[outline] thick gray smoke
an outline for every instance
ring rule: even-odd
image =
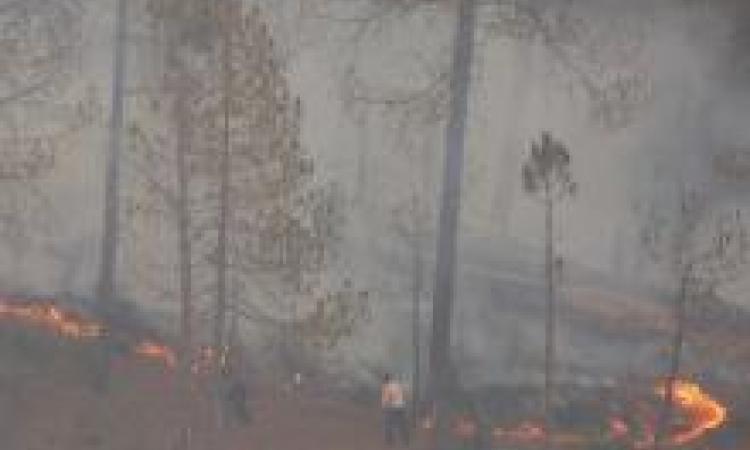
[[[471,100],[463,201],[455,344],[467,381],[481,382],[534,380],[540,376],[543,358],[542,209],[521,190],[520,166],[530,141],[546,129],[569,146],[579,195],[558,208],[557,245],[566,262],[564,303],[578,288],[594,290],[597,305],[652,305],[658,295],[640,287],[665,282],[655,274],[638,243],[643,204],[673,206],[677,186],[684,182],[713,192],[720,201],[741,205],[748,188],[717,173],[715,160],[731,150],[749,152],[750,9],[744,1],[624,1],[518,2],[536,9],[556,42],[547,42],[543,33],[515,34],[507,20],[499,20],[496,6],[483,6]],[[410,373],[410,287],[412,270],[408,242],[396,224],[404,221],[403,209],[416,185],[428,217],[423,232],[426,273],[424,300],[428,314],[432,278],[435,211],[441,173],[444,99],[439,74],[447,68],[454,11],[438,2],[414,10],[387,14],[363,29],[357,18],[383,2],[320,0],[261,1],[295,92],[303,101],[303,142],[318,159],[321,176],[339,182],[349,194],[347,238],[341,251],[359,287],[372,291],[373,319],[331,358],[342,367],[367,376],[372,368]],[[0,279],[7,289],[50,293],[68,291],[90,297],[96,278],[106,120],[93,122],[65,145],[71,150],[59,155],[53,180],[37,185],[46,203],[21,189],[0,206],[23,217],[21,231],[40,220],[49,228],[22,245],[11,231],[1,236]],[[561,365],[571,377],[610,376],[633,366],[653,366],[659,344],[626,329],[612,335],[589,326],[600,317],[572,299],[561,320]],[[101,96],[100,107],[106,112],[108,100],[111,28],[108,3],[92,2],[84,22],[84,46],[76,72],[76,93],[93,84]],[[149,58],[137,41],[132,43],[133,78],[149,69]],[[410,97],[415,91],[422,97],[415,109],[383,104],[377,99]],[[123,280],[140,270],[137,254],[124,249]],[[617,91],[607,90],[618,77],[637,86],[618,103]],[[145,287],[132,282],[124,296],[138,302]],[[32,218],[36,211],[55,211],[46,219]],[[556,23],[571,23],[571,30],[555,29]],[[601,103],[601,95],[614,100],[614,106]],[[158,309],[173,308],[166,300]]]

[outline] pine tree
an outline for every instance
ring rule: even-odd
[[[352,318],[361,308],[348,309],[350,298],[358,305],[365,296],[330,276],[339,218],[340,199],[334,185],[319,180],[311,157],[300,143],[302,104],[291,95],[283,67],[278,63],[274,42],[258,8],[245,10],[237,3],[231,3],[234,9],[228,16],[233,20],[222,22],[222,8],[211,9],[203,27],[202,40],[189,45],[189,57],[182,56],[182,68],[168,70],[168,86],[181,86],[179,93],[157,92],[141,99],[141,122],[132,128],[136,176],[146,180],[129,208],[141,233],[149,233],[147,223],[164,231],[178,225],[174,218],[186,214],[189,243],[196,315],[206,308],[202,298],[214,295],[212,313],[212,341],[224,347],[238,338],[239,318],[254,325],[278,330],[293,328],[296,334],[318,335],[306,342],[333,342],[352,332]],[[173,151],[183,139],[190,147],[185,164],[190,190],[187,201],[178,194],[179,163]],[[168,269],[176,263],[166,254],[154,254],[147,237],[141,248]],[[148,284],[158,291],[168,283],[154,279]],[[219,285],[221,277],[226,277],[222,302]],[[232,314],[228,333],[223,322],[228,313]],[[184,115],[187,125],[179,126],[174,120]],[[144,276],[156,272],[146,267]],[[319,322],[321,307],[325,320]],[[183,129],[190,136],[180,138]]]

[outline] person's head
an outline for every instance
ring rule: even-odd
[[[383,382],[386,383],[388,383],[392,381],[392,377],[390,373],[385,373],[383,378]]]

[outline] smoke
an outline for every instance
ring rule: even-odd
[[[580,186],[578,197],[559,206],[557,246],[571,269],[569,283],[591,283],[602,286],[599,301],[616,309],[615,297],[626,295],[628,304],[655,304],[656,294],[643,295],[639,285],[667,282],[654,271],[638,239],[645,221],[643,205],[673,209],[683,184],[708,192],[715,198],[741,200],[742,187],[718,184],[713,161],[725,149],[748,148],[746,81],[739,75],[747,66],[747,53],[741,43],[748,33],[740,2],[577,1],[567,10],[558,2],[548,2],[541,15],[552,22],[556,14],[567,13],[577,27],[570,41],[561,42],[562,54],[538,35],[526,40],[485,32],[479,39],[478,63],[475,69],[463,199],[459,290],[456,296],[456,342],[465,376],[476,380],[519,379],[540,373],[543,350],[542,271],[543,210],[520,190],[520,167],[529,143],[542,130],[549,130],[571,148],[573,176]],[[409,175],[402,176],[406,163],[398,141],[392,140],[391,117],[400,115],[396,107],[368,116],[368,194],[367,221],[359,221],[352,240],[373,235],[377,246],[364,251],[359,242],[350,242],[350,252],[369,269],[365,278],[381,289],[382,320],[376,321],[356,349],[386,364],[408,367],[408,350],[392,351],[392,342],[408,342],[409,254],[392,228],[392,205],[402,202]],[[451,21],[442,21],[428,31],[415,24],[446,12],[431,9],[402,20],[391,19],[356,50],[354,67],[369,84],[387,93],[420,85],[407,61],[417,55],[439,69],[445,62],[445,38],[451,36]],[[660,357],[653,344],[645,344],[636,331],[623,330],[618,339],[585,329],[587,322],[572,322],[582,312],[573,312],[569,322],[562,325],[564,362],[576,373],[620,373],[629,365],[653,368]],[[324,107],[331,113],[306,128],[307,142],[327,160],[331,175],[357,186],[356,153],[358,130],[347,115],[339,93],[319,90],[311,98],[315,109]],[[327,52],[317,48],[317,60],[301,59],[299,74],[330,73],[344,79],[346,44],[331,42]],[[592,90],[605,94],[617,78],[639,81],[637,98],[602,106]],[[442,151],[442,120],[429,127],[412,127],[409,132],[430,136],[433,178],[438,181]],[[314,76],[298,79],[299,92],[310,92],[318,81]],[[607,350],[613,341],[627,337],[616,351]],[[521,273],[528,279],[522,284],[510,282]],[[601,123],[605,112],[616,126]],[[398,274],[386,268],[400,261]],[[424,43],[427,37],[435,38],[435,44]]]
[[[552,47],[543,34],[520,37],[497,25],[495,6],[484,6],[473,77],[462,215],[458,292],[456,296],[456,347],[467,381],[538,379],[543,354],[542,209],[521,190],[520,167],[530,142],[544,129],[568,145],[580,194],[557,208],[556,244],[566,262],[566,283],[597,287],[604,310],[622,304],[659,304],[637,288],[656,279],[638,240],[645,204],[673,208],[679,186],[686,184],[710,191],[717,202],[746,206],[747,186],[717,174],[714,159],[728,151],[750,152],[750,89],[750,7],[743,1],[578,0],[571,2],[516,2],[535,6],[558,40]],[[410,250],[393,214],[407,202],[415,184],[419,185],[432,218],[423,231],[426,273],[424,345],[427,337],[432,280],[434,224],[443,155],[445,81],[438,76],[448,68],[453,23],[452,10],[434,4],[386,15],[384,20],[362,31],[361,22],[334,19],[371,11],[365,2],[315,2],[291,0],[264,2],[293,90],[303,101],[303,142],[317,159],[320,176],[336,181],[351,193],[347,237],[342,250],[358,287],[372,291],[373,321],[358,331],[333,359],[366,379],[371,368],[386,368],[407,374],[411,369],[409,304],[412,271]],[[5,189],[0,214],[18,213],[25,232],[35,211],[55,211],[41,221],[48,227],[0,259],[0,279],[8,289],[48,293],[68,291],[80,296],[93,296],[99,250],[105,121],[92,123],[69,142],[70,151],[61,155],[52,179],[38,185],[41,197]],[[561,356],[569,373],[616,373],[623,369],[622,354],[631,353],[634,366],[646,366],[658,359],[637,333],[623,329],[624,343],[613,352],[606,346],[620,338],[587,329],[590,307],[579,307],[562,318]],[[106,6],[90,6],[99,13],[86,17],[79,83],[109,87],[111,24],[99,19]],[[423,92],[419,109],[387,105],[377,99],[408,96],[408,92]],[[148,72],[148,58],[134,41],[133,73]],[[122,279],[134,279],[140,263],[133,256],[120,267]],[[612,85],[619,78],[637,87],[619,101]],[[3,248],[11,249],[13,234],[1,235]],[[136,286],[124,295],[141,302]],[[145,309],[178,308],[166,303]],[[103,95],[100,103],[106,112],[108,99]]]

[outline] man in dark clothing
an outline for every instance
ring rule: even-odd
[[[227,347],[221,358],[221,368],[222,380],[224,387],[224,402],[227,412],[237,420],[242,425],[246,425],[250,423],[252,418],[248,404],[248,393],[246,384],[243,380],[241,372],[247,372],[238,370],[240,366],[235,353],[235,358],[230,358],[229,350]],[[248,377],[249,373],[245,373]]]
[[[245,425],[251,422],[251,416],[247,404],[247,390],[244,384],[241,380],[235,378],[229,381],[229,385],[227,393],[227,402],[236,419],[243,425]]]

